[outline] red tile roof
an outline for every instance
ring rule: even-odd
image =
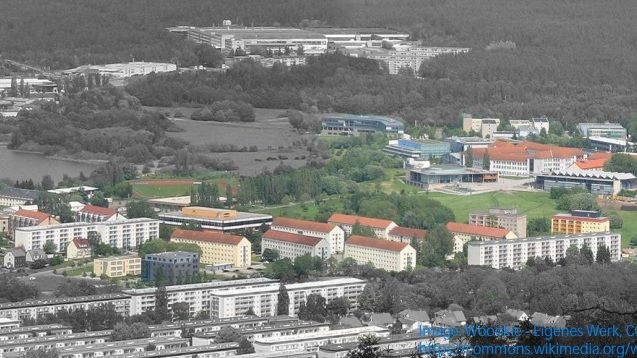
[[[301,235],[287,232],[273,230],[269,230],[263,234],[262,239],[269,239],[278,241],[282,241],[310,246],[315,246],[324,239]]]
[[[349,225],[353,225],[357,222],[362,226],[374,228],[385,229],[393,223],[393,221],[384,219],[371,218],[353,215],[350,215],[335,213],[328,219],[328,223],[343,224]]]
[[[394,241],[379,239],[356,235],[352,235],[346,242],[345,245],[351,245],[369,247],[383,250],[400,252],[407,246],[410,244],[404,243]]]
[[[71,241],[78,249],[83,248],[88,248],[90,245],[90,243],[88,239],[75,239]]]
[[[390,236],[394,236],[414,238],[424,239],[427,235],[427,231],[422,229],[408,228],[398,226],[390,230],[389,234]]]
[[[488,227],[454,222],[450,222],[446,225],[449,232],[456,233],[468,234],[480,236],[486,236],[496,238],[504,238],[509,232],[508,230],[501,228]]]
[[[328,233],[332,231],[336,226],[336,225],[328,223],[324,223],[313,221],[303,220],[284,217],[278,217],[273,219],[272,226],[279,226],[299,229],[319,232]]]
[[[593,153],[585,160],[577,161],[576,164],[581,170],[599,169],[603,168],[607,161],[611,159],[613,153],[597,152],[599,153]]]
[[[529,141],[515,142],[504,140],[497,140],[486,148],[478,148],[472,149],[473,158],[483,158],[487,151],[491,160],[524,161],[531,159],[537,159],[560,158],[564,159],[576,157],[579,158],[583,157],[583,151],[578,148],[562,147],[538,143]]]
[[[171,237],[171,240],[176,239],[182,239],[194,241],[207,242],[226,244],[235,245],[239,244],[244,237],[235,235],[226,234],[222,232],[209,230],[207,231],[198,231],[179,229],[175,229]]]
[[[49,219],[50,215],[46,213],[42,212],[34,211],[29,210],[19,209],[12,215],[28,218],[34,219],[38,221],[38,223],[41,223]]]
[[[80,211],[84,213],[86,213],[98,215],[103,216],[110,217],[116,214],[116,210],[92,205],[85,205]]]

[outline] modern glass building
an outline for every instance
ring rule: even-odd
[[[404,133],[405,125],[400,119],[381,116],[355,115],[332,115],[330,116],[324,116],[322,120],[322,134],[331,135],[356,135],[370,133],[399,134]]]
[[[456,165],[443,165],[445,164],[424,168],[407,168],[406,179],[408,184],[417,186],[423,188],[429,188],[429,185],[463,183],[473,183],[498,182],[498,173],[475,168],[468,168]]]
[[[398,139],[400,140],[392,141],[383,149],[386,153],[398,155],[407,158],[419,158],[423,159],[438,158],[450,153],[450,143],[446,142],[430,140],[420,140]]]

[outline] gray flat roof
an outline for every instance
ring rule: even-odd
[[[314,32],[327,35],[346,35],[353,34],[351,35],[362,34],[374,34],[403,35],[408,36],[410,34],[399,31],[390,29],[380,28],[345,28],[325,27],[323,28],[309,28],[308,31]]]
[[[469,168],[457,165],[449,164],[442,164],[424,168],[410,168],[409,171],[416,172],[427,175],[448,175],[483,174],[496,174],[496,172],[475,168]]]

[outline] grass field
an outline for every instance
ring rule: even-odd
[[[137,194],[142,198],[155,198],[164,197],[183,196],[190,195],[190,192],[192,185],[188,184],[159,185],[138,184],[133,184],[133,193]]]

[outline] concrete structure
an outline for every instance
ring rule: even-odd
[[[260,214],[244,212],[233,210],[218,209],[199,207],[184,207],[178,212],[159,213],[159,219],[165,224],[175,226],[181,226],[193,222],[199,224],[202,228],[227,232],[240,229],[249,228],[259,228],[264,225],[270,225],[272,221],[272,216]]]
[[[547,174],[537,175],[535,184],[537,188],[548,191],[552,188],[581,188],[589,191],[594,194],[601,195],[616,195],[623,189],[632,189],[637,188],[637,177],[630,173],[621,173],[590,170],[583,171],[579,170],[561,170]]]
[[[0,207],[9,207],[19,205],[31,204],[40,197],[40,192],[36,190],[23,189],[10,187],[0,190]]]
[[[251,265],[251,253],[252,247],[250,241],[241,236],[226,234],[222,232],[210,231],[195,231],[189,230],[175,229],[171,237],[171,241],[181,243],[187,243],[194,244],[200,247],[202,251],[200,262],[203,264],[208,264],[212,265],[225,263],[230,264],[234,267],[247,267]]]
[[[319,257],[325,260],[331,256],[331,245],[327,239],[307,236],[288,232],[273,230],[271,229],[262,235],[261,248],[261,255],[267,249],[273,250],[278,252],[281,258],[288,258],[292,260],[300,256],[307,255]]]
[[[149,199],[147,203],[157,211],[162,212],[168,212],[181,211],[182,209],[191,205],[191,196],[179,196],[177,197],[170,197]]]
[[[327,135],[355,135],[371,133],[381,133],[391,135],[404,134],[405,125],[400,119],[378,116],[352,115],[327,115],[322,118],[322,134]]]
[[[64,309],[69,310],[82,308],[86,310],[108,304],[113,304],[117,312],[123,315],[129,315],[131,300],[128,295],[118,293],[116,294],[110,294],[87,296],[38,299],[7,303],[0,303],[0,317],[15,319],[23,319],[27,318],[36,319],[45,315],[54,314],[60,310]]]
[[[22,248],[14,248],[16,249],[11,249],[6,252],[3,258],[3,263],[4,267],[11,268],[18,268],[27,266],[26,259],[26,251]]]
[[[85,358],[109,356],[116,357],[124,355],[129,355],[138,352],[140,353],[145,352],[148,346],[154,346],[157,351],[181,348],[185,348],[189,346],[189,340],[185,338],[169,337],[163,337],[159,338],[147,338],[113,342],[108,342],[68,347],[59,349],[59,358]]]
[[[482,138],[487,138],[487,134],[490,134],[491,132],[496,130],[500,123],[500,119],[496,118],[473,118],[471,114],[463,113],[463,131],[468,133],[472,132],[481,134]],[[483,133],[483,122],[486,121],[486,126],[484,129],[488,131],[488,133]],[[492,126],[495,125],[495,128]]]
[[[448,231],[454,236],[454,252],[462,252],[464,245],[472,241],[483,241],[496,240],[513,239],[518,237],[511,231],[506,229],[493,227],[480,226],[454,222],[449,222],[446,226]]]
[[[490,208],[487,211],[470,213],[469,216],[469,224],[480,226],[502,228],[513,232],[518,238],[522,238],[526,237],[526,233],[527,219],[526,215],[518,214],[517,209]]]
[[[328,223],[340,226],[348,235],[352,233],[352,229],[354,225],[358,225],[364,228],[368,228],[373,230],[376,237],[383,238],[388,238],[390,230],[396,227],[398,225],[391,220],[371,218],[360,216],[335,213],[328,218]]]
[[[67,223],[55,225],[24,227],[16,229],[14,237],[15,241],[15,246],[22,246],[27,250],[35,248],[43,248],[46,241],[51,241],[55,244],[57,252],[65,252],[68,244],[71,240],[78,238],[87,238],[91,235],[97,235],[102,243],[108,244],[115,248],[126,249],[133,249],[147,241],[158,237],[159,231],[159,220],[143,218],[137,218],[135,219],[124,219],[104,222],[86,223]]]
[[[139,62],[130,62],[126,63],[115,63],[103,65],[85,65],[64,71],[65,74],[80,74],[97,73],[101,75],[105,75],[119,78],[123,78],[142,75],[146,75],[152,73],[172,72],[177,70],[176,65],[171,63]]]
[[[410,165],[406,166],[406,180],[407,184],[417,186],[421,188],[428,189],[451,184],[470,183],[474,183],[497,182],[499,177],[497,172],[493,171],[484,170],[477,168],[468,168],[457,165],[449,164],[440,164],[442,165],[430,166]]]
[[[76,213],[76,222],[88,222],[90,223],[95,222],[114,221],[123,218],[119,215],[116,210],[87,204],[81,209]]]
[[[605,123],[578,123],[577,129],[582,136],[587,137],[601,137],[617,139],[626,140],[627,138],[627,132],[625,128],[618,123],[611,123],[607,122]]]
[[[344,238],[345,234],[344,230],[337,225],[329,223],[325,223],[282,217],[278,217],[273,219],[271,227],[274,230],[295,233],[301,235],[319,238],[325,238],[330,244],[331,254],[339,253],[343,251],[344,247]]]
[[[456,153],[462,153],[466,151],[471,148],[486,148],[494,142],[493,139],[477,137],[451,137],[446,139],[450,144],[451,152]]]
[[[408,69],[415,74],[419,72],[421,65],[425,62],[439,55],[453,55],[470,52],[470,48],[447,47],[423,47],[412,44],[407,44],[403,43],[394,45],[392,49],[388,49],[382,48],[382,41],[380,41],[375,48],[374,45],[363,48],[347,51],[350,56],[367,58],[379,61],[387,65],[390,74],[398,74],[406,69]]]
[[[430,345],[438,347],[449,345],[449,339],[445,337],[436,337],[430,336],[424,337],[417,331],[405,334],[393,334],[389,336],[379,338],[379,342],[373,347],[377,347],[381,353],[381,357],[390,357],[394,358],[401,357],[412,357],[417,356],[417,350],[420,346],[425,347]],[[358,346],[358,342],[352,342],[348,343],[341,343],[327,344],[320,347],[316,358],[346,358],[349,352]],[[424,356],[428,356],[422,352],[420,353]]]
[[[96,187],[86,186],[76,186],[74,187],[70,187],[62,188],[47,190],[47,192],[55,194],[62,195],[76,193],[86,193],[89,198],[93,196],[93,194],[94,194],[100,190],[100,189]]]
[[[592,149],[597,150],[613,152],[635,152],[636,143],[634,142],[627,141],[623,139],[611,138],[595,136],[590,136],[592,137],[588,137],[588,147]]]
[[[141,272],[143,282],[166,282],[170,284],[182,283],[194,276],[199,274],[199,254],[191,252],[178,251],[176,252],[168,252],[145,255],[142,261]]]
[[[419,140],[400,139],[396,140],[390,140],[388,145],[384,147],[383,151],[387,153],[397,155],[404,158],[426,159],[435,158],[441,158],[450,153],[450,143],[446,142],[430,140]]]
[[[345,248],[344,257],[353,259],[360,264],[372,263],[374,267],[383,269],[387,271],[403,271],[415,268],[416,262],[416,250],[406,242],[398,242],[355,235],[353,235],[345,242]]]
[[[39,349],[49,351],[55,349],[80,346],[103,343],[109,341],[112,330],[105,330],[103,331],[81,332],[71,333],[63,335],[48,335],[40,337],[32,337],[8,341],[3,341],[0,345],[0,356],[10,356],[11,353],[17,354],[20,352],[34,351]]]
[[[480,132],[483,138],[492,138],[494,137],[500,123],[499,119],[486,118],[481,120],[481,123]]]
[[[1,332],[12,329],[18,328],[22,325],[21,324],[20,320],[13,319],[7,318],[0,318],[0,332]]]
[[[536,257],[543,258],[548,258],[555,262],[565,257],[567,249],[572,246],[576,246],[580,249],[585,245],[591,249],[595,258],[599,246],[604,245],[609,249],[612,262],[621,260],[621,235],[617,233],[595,233],[568,235],[562,235],[495,241],[477,241],[468,243],[468,264],[490,266],[496,269],[501,269],[507,267],[517,269],[524,267],[528,259]]]
[[[90,258],[92,255],[92,249],[90,243],[88,239],[73,239],[67,246],[66,251],[66,255],[67,259],[71,260],[76,259]]]
[[[101,277],[103,275],[110,278],[129,276],[137,276],[141,274],[141,258],[133,256],[113,256],[115,257],[96,258],[93,262],[93,271],[97,277]]]
[[[390,29],[380,28],[344,28],[320,27],[308,28],[308,31],[321,34],[328,40],[328,44],[337,48],[341,47],[346,48],[356,48],[371,47],[372,42],[378,46],[384,41],[388,41],[394,43],[398,43],[407,40],[410,34]]]
[[[15,237],[15,229],[23,227],[39,226],[52,225],[56,225],[60,223],[57,220],[49,214],[43,212],[20,209],[9,215],[8,226],[8,230],[11,235]]]
[[[389,231],[388,238],[390,240],[398,242],[405,242],[411,244],[411,239],[417,239],[424,240],[428,233],[426,230],[420,229],[408,228],[404,227],[396,226]]]
[[[610,231],[610,219],[607,217],[602,217],[600,213],[596,211],[589,211],[575,210],[568,214],[556,214],[552,216],[551,223],[551,232],[555,234],[574,234],[585,233],[606,232]]]

